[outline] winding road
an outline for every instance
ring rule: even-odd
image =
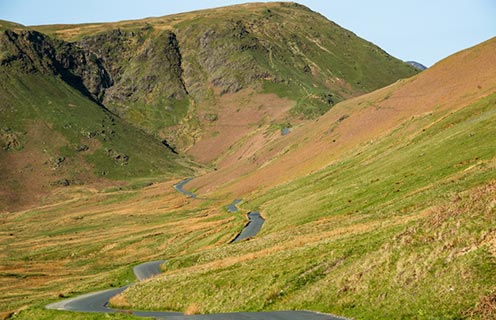
[[[146,317],[165,318],[169,319],[170,316],[183,316],[183,313],[173,312],[136,311],[111,309],[108,305],[110,299],[114,296],[122,292],[130,286],[128,285],[123,287],[105,290],[87,294],[53,303],[46,306],[47,310],[48,309],[83,312],[102,313],[129,313],[138,316]],[[136,266],[133,269],[135,276],[139,281],[145,280],[161,273],[160,265],[166,261],[163,260],[144,263]]]
[[[254,212],[250,211],[247,215],[249,221],[242,231],[229,243],[235,243],[247,239],[254,237],[260,231],[263,224],[265,220],[261,216],[260,212]],[[239,211],[238,204],[242,202],[242,199],[235,199],[232,203],[226,206],[229,213],[234,213]]]
[[[236,206],[243,201],[241,200],[243,199],[235,199],[232,203],[226,206],[227,210],[231,213],[238,212],[239,210],[240,209]]]
[[[265,220],[262,217],[259,212],[250,212],[246,215],[248,215],[249,222],[248,223],[244,228],[231,242],[231,243],[235,243],[240,241],[254,237],[260,230]]]
[[[154,311],[124,310],[113,309],[109,307],[109,300],[114,296],[121,293],[131,285],[86,294],[76,297],[67,299],[47,305],[47,309],[81,312],[102,313],[124,313],[142,317],[151,317],[157,319],[186,320],[343,320],[344,318],[332,315],[308,311],[282,311],[260,312],[239,312],[201,315],[186,315],[176,312]],[[233,243],[255,236],[261,228],[264,221],[259,212],[248,212],[249,222],[242,231],[232,242]],[[160,265],[166,262],[164,260],[158,260],[144,263],[136,266],[133,269],[134,274],[138,281],[143,281],[161,273]],[[176,190],[192,198],[197,198],[194,193],[184,190],[183,186],[193,179],[188,178],[173,186]],[[237,206],[242,200],[238,199],[228,206],[228,212],[238,212]]]
[[[181,193],[185,194],[185,195],[194,199],[195,198],[197,198],[197,195],[191,192],[187,191],[183,189],[183,186],[192,180],[194,178],[187,178],[174,185],[174,189]]]
[[[265,220],[261,216],[260,212],[254,212],[250,211],[247,215],[249,221],[242,231],[229,243],[235,243],[244,240],[252,238],[260,231]],[[183,189],[184,186],[194,178],[187,178],[174,185],[174,189],[181,193],[182,193],[189,197],[193,198],[197,198],[197,195],[189,191]],[[239,211],[238,204],[242,202],[242,199],[235,199],[232,203],[226,206],[229,213],[234,213]]]

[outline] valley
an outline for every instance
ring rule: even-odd
[[[496,37],[455,54],[421,72],[300,4],[275,2],[245,4],[141,20],[75,25],[24,26],[0,20],[0,248],[0,316],[6,319],[142,319],[130,310],[149,312],[140,315],[179,319],[221,319],[225,316],[242,319],[332,319],[341,317],[359,319],[490,319],[496,316],[496,76]],[[99,290],[114,290],[103,299],[117,313],[57,311],[70,299]],[[140,265],[157,260],[150,272],[140,272]]]

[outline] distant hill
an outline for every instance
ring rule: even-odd
[[[427,68],[427,67],[420,63],[413,61],[406,61],[406,63],[412,66],[421,71],[426,70]]]

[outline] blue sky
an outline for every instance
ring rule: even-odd
[[[358,35],[378,45],[394,56],[404,60],[415,60],[429,66],[453,53],[496,36],[496,0],[417,0],[413,1],[395,0],[330,0],[326,1],[310,0],[300,0],[299,2],[321,13],[329,19],[354,32]],[[0,19],[12,21],[28,25],[114,21],[166,15],[181,12],[248,2],[241,0],[201,0],[196,1],[190,0],[86,0],[82,1],[62,0],[0,0]]]

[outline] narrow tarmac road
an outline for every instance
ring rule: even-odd
[[[191,192],[187,191],[183,189],[184,185],[191,181],[194,178],[187,178],[174,185],[174,189],[181,193],[185,194],[185,195],[194,199],[195,198],[197,198],[197,195]]]
[[[248,215],[249,222],[248,223],[245,227],[236,237],[231,243],[235,243],[240,241],[254,237],[260,230],[265,220],[262,218],[259,212],[250,212],[246,215]]]
[[[142,281],[153,277],[161,273],[160,265],[166,262],[164,261],[166,260],[157,260],[159,261],[154,261],[148,262],[135,266],[133,269],[135,276],[138,280],[138,281]]]
[[[227,210],[231,213],[238,212],[239,210],[240,209],[236,206],[243,201],[241,200],[243,199],[235,199],[232,203],[226,206]]]
[[[118,288],[105,290],[87,294],[53,303],[46,306],[47,310],[48,309],[83,312],[100,313],[129,313],[137,316],[163,318],[171,316],[182,316],[182,313],[174,312],[135,311],[113,309],[109,307],[109,300],[114,296],[119,294],[129,287],[129,285]],[[148,279],[161,273],[160,265],[166,261],[164,260],[143,263],[132,268],[136,278],[140,281]]]

